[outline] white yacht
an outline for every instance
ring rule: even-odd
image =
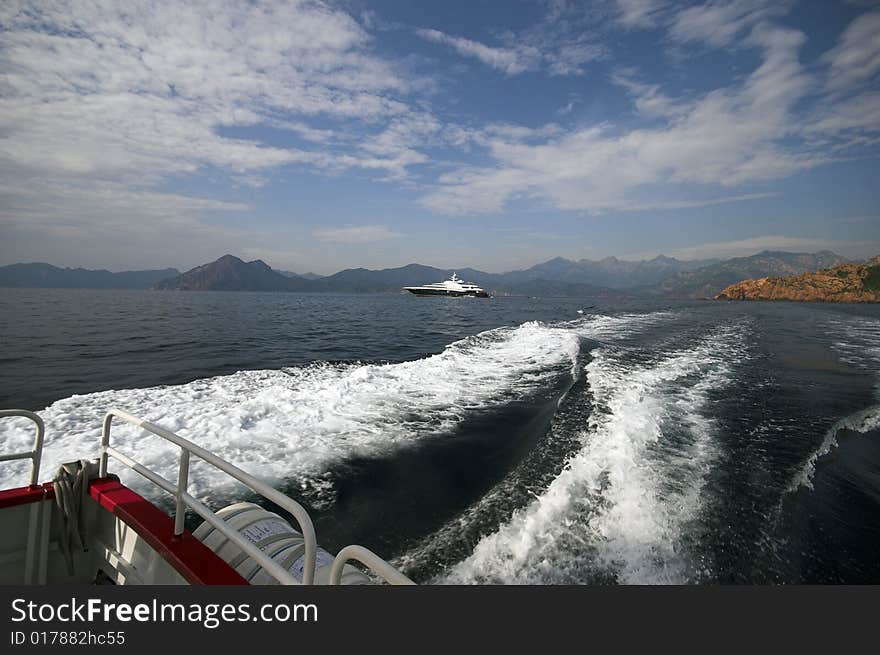
[[[487,298],[489,295],[484,289],[476,285],[463,281],[453,272],[452,277],[448,280],[441,282],[428,284],[421,286],[403,287],[403,289],[416,295],[449,296],[466,296]]]

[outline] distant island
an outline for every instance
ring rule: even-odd
[[[652,259],[633,261],[609,257],[599,260],[555,258],[526,269],[499,273],[489,273],[466,267],[453,269],[461,278],[479,285],[495,295],[513,295],[573,297],[602,297],[647,296],[670,298],[708,299],[743,279],[800,274],[848,263],[846,259],[832,252],[798,253],[763,251],[754,255],[727,259],[681,260],[661,255]],[[300,274],[274,269],[263,260],[245,261],[230,254],[185,272],[171,269],[114,273],[84,269],[61,268],[44,263],[16,264],[0,267],[0,287],[43,288],[152,289],[158,290],[348,293],[398,293],[403,286],[435,282],[448,278],[453,271],[414,263],[399,267],[376,270],[352,267],[324,277],[309,273]]]
[[[765,277],[758,279],[749,279],[729,286],[715,297],[719,300],[753,300],[776,301],[833,302],[869,303],[880,302],[880,255],[862,264],[845,264],[813,272],[783,277]]]

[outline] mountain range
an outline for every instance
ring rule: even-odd
[[[796,275],[847,263],[846,259],[830,251],[822,251],[810,254],[775,251],[763,251],[751,256],[734,258],[691,270],[682,270],[655,284],[642,289],[649,293],[668,297],[711,298],[730,285],[749,278]]]
[[[829,251],[814,253],[792,253],[777,251],[764,251],[751,256],[722,260],[680,260],[662,255],[649,260],[631,261],[609,257],[599,260],[555,258],[523,270],[504,273],[489,273],[469,268],[454,269],[461,278],[477,284],[498,295],[589,296],[653,295],[674,298],[711,298],[728,286],[747,278],[799,274],[846,263],[846,259]],[[402,286],[446,280],[453,271],[416,264],[378,270],[360,268],[348,269],[323,277],[312,273],[300,274],[273,269],[261,260],[246,262],[232,255],[225,255],[217,260],[181,273],[175,269],[115,273],[82,269],[62,269],[46,264],[17,264],[0,268],[0,286],[37,287],[150,288],[161,290],[218,290],[361,293],[399,292]]]
[[[344,270],[329,276],[310,279],[273,270],[261,260],[246,262],[231,255],[225,255],[217,260],[168,279],[157,282],[152,287],[158,290],[227,290],[367,293],[399,292],[403,286],[413,284],[413,280],[434,281],[448,278],[454,271],[413,264],[392,269],[372,270],[361,268]],[[534,295],[591,296],[623,295],[620,291],[582,283],[557,280],[526,279],[513,283],[505,280],[505,275],[491,274],[471,269],[458,269],[459,276],[481,285],[487,285],[497,293],[506,294],[516,293]]]
[[[91,288],[124,289],[150,288],[156,281],[179,275],[179,270],[170,268],[154,270],[128,271],[114,273],[106,270],[92,270],[80,268],[61,268],[45,263],[19,263],[0,267],[0,287],[41,288]]]

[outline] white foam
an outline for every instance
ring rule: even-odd
[[[248,371],[172,386],[110,391],[74,396],[56,402],[40,413],[48,427],[42,478],[48,478],[63,461],[95,456],[100,439],[101,418],[110,407],[117,407],[176,432],[269,482],[290,478],[304,479],[321,474],[331,462],[354,456],[379,455],[429,436],[444,435],[471,412],[524,396],[543,385],[575,363],[579,346],[578,332],[534,322],[515,327],[498,328],[451,344],[442,353],[415,361],[393,364],[324,364],[292,369]],[[177,449],[137,428],[118,422],[113,427],[113,445],[171,480],[176,479]],[[31,426],[19,418],[0,421],[0,451],[8,452],[31,441]],[[224,478],[200,462],[193,463],[193,492],[204,497],[216,490]],[[0,485],[23,484],[28,464],[17,463],[0,466]]]
[[[877,373],[875,396],[880,397],[880,321],[862,317],[837,317],[829,320],[826,329],[828,333],[835,336],[832,346],[838,353],[843,361],[860,369]],[[845,417],[836,422],[826,433],[818,449],[813,452],[792,480],[787,491],[793,492],[802,487],[813,489],[812,482],[817,461],[838,447],[837,434],[843,429],[864,433],[874,430],[880,429],[880,405],[874,405]]]
[[[680,314],[670,311],[658,311],[647,313],[631,313],[612,315],[603,315],[599,314],[555,324],[558,328],[567,328],[582,336],[601,341],[611,342],[639,334],[648,327],[677,318]]]
[[[870,431],[880,429],[880,405],[876,405],[855,413],[836,422],[826,433],[820,446],[808,459],[802,468],[795,476],[788,488],[789,493],[795,491],[801,486],[813,490],[812,480],[815,473],[815,466],[819,459],[828,454],[834,449],[838,447],[837,436],[840,430],[846,429],[864,434]]]
[[[605,569],[620,583],[682,582],[690,566],[678,551],[680,531],[699,508],[700,488],[713,454],[711,439],[712,422],[700,414],[709,390],[724,384],[729,378],[728,362],[744,358],[742,324],[722,328],[691,348],[671,354],[655,364],[635,369],[607,347],[596,349],[586,371],[595,406],[582,448],[540,497],[517,513],[496,532],[482,539],[469,557],[448,571],[444,581],[456,583],[544,583],[581,581],[587,567]],[[672,426],[690,435],[684,444],[670,448],[660,437]],[[669,483],[673,471],[680,483]]]
[[[826,329],[833,338],[833,347],[840,355],[842,360],[864,370],[875,371],[880,378],[880,321],[863,317],[856,317],[837,317],[828,321]]]

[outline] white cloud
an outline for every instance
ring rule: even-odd
[[[532,49],[517,50],[508,48],[496,47],[491,47],[477,41],[449,35],[434,29],[420,29],[415,32],[423,38],[432,42],[450,46],[460,54],[464,56],[474,57],[486,65],[509,75],[513,75],[535,69],[539,60],[539,53]]]
[[[288,130],[297,134],[302,138],[307,141],[320,144],[327,143],[333,140],[335,135],[334,130],[314,128],[301,121],[278,120],[267,121],[267,124],[280,129]]]
[[[840,36],[837,45],[822,56],[821,61],[828,65],[823,95],[804,119],[805,126],[804,131],[807,136],[836,150],[841,150],[854,146],[876,146],[880,141],[876,135],[880,130],[880,95],[876,84],[880,69],[880,11],[867,12],[853,20]]]
[[[618,14],[617,21],[626,28],[647,28],[654,27],[657,23],[659,16],[669,3],[664,0],[615,0],[617,6]]]
[[[0,105],[0,169],[24,183],[33,177],[83,181],[112,180],[146,186],[181,173],[190,174],[212,166],[242,181],[262,179],[260,172],[292,163],[325,170],[352,167],[389,170],[398,175],[410,160],[397,157],[385,162],[375,155],[365,156],[354,145],[345,158],[332,151],[273,146],[236,136],[236,129],[265,125],[295,131],[307,141],[323,144],[331,140],[332,130],[313,127],[306,120],[318,116],[371,124],[407,114],[409,106],[396,98],[410,92],[409,84],[394,66],[370,53],[370,36],[347,14],[311,0],[244,2],[136,2],[76,5],[5,2],[0,9],[0,26],[4,30],[0,61],[4,74]]]
[[[312,231],[312,235],[320,240],[341,243],[364,243],[388,240],[405,236],[402,234],[394,231],[383,225],[364,225],[360,226],[349,226],[338,228],[323,228]]]
[[[875,132],[880,131],[880,91],[867,91],[834,103],[823,104],[814,114],[812,119],[806,127],[808,133],[831,135],[852,131],[860,132],[865,131]]]
[[[306,271],[301,268],[303,262],[309,259],[314,254],[305,252],[293,250],[279,250],[270,248],[254,247],[245,247],[241,249],[242,259],[249,261],[260,259],[276,270],[286,270],[298,273],[305,273]]]
[[[32,260],[47,261],[58,265],[95,267],[97,253],[102,266],[117,270],[161,268],[177,262],[209,261],[228,248],[228,243],[241,243],[247,236],[247,229],[230,227],[223,222],[209,220],[218,213],[233,215],[250,210],[247,204],[148,190],[133,190],[123,185],[111,182],[71,184],[32,179],[27,185],[0,183],[0,259],[5,263]]]
[[[659,85],[642,83],[636,80],[633,70],[621,70],[611,75],[611,81],[627,90],[632,97],[637,111],[645,117],[673,117],[683,115],[687,110],[687,104],[673,99],[661,92]]]
[[[673,101],[660,95],[656,86],[629,85],[638,107],[649,109],[666,120],[661,126],[638,128],[622,132],[609,125],[582,127],[533,143],[513,133],[486,133],[482,140],[495,164],[491,167],[462,169],[440,176],[439,185],[422,200],[432,211],[462,214],[500,212],[512,198],[536,198],[558,209],[598,213],[617,210],[682,207],[713,203],[685,197],[669,197],[669,192],[681,192],[686,186],[731,187],[780,178],[827,161],[827,157],[783,143],[797,132],[799,123],[792,118],[792,108],[814,85],[798,63],[798,51],[805,37],[799,32],[757,25],[746,42],[763,51],[763,62],[743,83],[707,93],[695,99]],[[724,202],[736,197],[724,193]],[[755,198],[754,194],[744,194],[743,199]]]
[[[361,141],[360,147],[368,158],[373,157],[379,166],[388,171],[388,178],[399,179],[405,177],[410,166],[426,163],[429,157],[414,148],[414,144],[429,145],[443,142],[442,124],[428,112],[412,112],[406,115],[392,119],[383,131]],[[361,167],[369,167],[362,162]]]
[[[115,232],[117,240],[147,239],[155,244],[199,236],[203,243],[216,243],[223,235],[241,238],[215,222],[212,238],[204,238],[213,212],[245,209],[244,205],[156,191],[183,176],[209,174],[214,181],[227,177],[230,189],[261,188],[280,177],[275,170],[287,166],[334,173],[357,167],[380,179],[405,180],[411,166],[427,161],[418,146],[442,127],[426,110],[413,111],[408,102],[419,84],[396,63],[374,54],[371,36],[346,13],[316,0],[266,0],[246,4],[232,0],[180,2],[135,0],[123,3],[35,3],[10,1],[0,4],[0,71],[0,174],[6,183],[0,220],[5,232],[39,238],[73,234],[105,244]],[[269,145],[258,140],[261,127],[294,132],[306,145]]]
[[[134,168],[154,162],[186,169],[206,163],[245,170],[301,158],[300,154],[218,135],[217,127],[256,124],[274,112],[371,117],[400,113],[405,108],[384,95],[404,85],[389,67],[362,51],[368,37],[349,16],[310,2],[208,5],[151,2],[120,5],[116,9],[82,6],[69,12],[49,6],[18,10],[8,2],[0,18],[5,29],[2,62],[8,73],[0,118],[12,134],[6,139],[13,147],[5,153],[22,166],[34,165],[25,147],[53,135],[54,161],[58,168],[76,172],[102,170],[121,165]]]
[[[435,29],[417,29],[416,34],[429,41],[451,47],[462,56],[475,58],[485,65],[511,76],[530,71],[544,70],[552,75],[566,76],[585,74],[585,64],[605,57],[605,49],[591,32],[588,13],[579,8],[568,7],[563,3],[551,4],[547,14],[535,24],[524,30],[503,32],[497,36],[502,45],[493,46],[474,40],[445,33]]]
[[[670,30],[670,34],[674,40],[684,43],[693,42],[702,42],[718,47],[730,45],[736,37],[760,22],[772,17],[787,13],[790,2],[786,0],[717,0],[712,2],[688,7],[679,11],[673,20]]]
[[[0,3],[0,178],[0,229],[32,233],[90,235],[106,244],[112,232],[133,240],[152,231],[159,243],[196,234],[208,244],[208,218],[249,210],[234,195],[267,196],[255,190],[283,179],[285,166],[333,174],[358,168],[365,176],[424,188],[430,175],[443,171],[421,201],[436,212],[459,214],[501,212],[518,197],[556,209],[589,212],[697,207],[767,197],[766,182],[827,162],[853,144],[876,146],[880,127],[880,98],[874,84],[879,67],[876,10],[855,19],[819,65],[803,69],[797,59],[804,35],[768,25],[791,4],[754,0],[707,3],[682,9],[667,0],[619,0],[611,10],[581,3],[553,2],[544,17],[526,29],[490,32],[492,45],[428,29],[417,33],[510,76],[534,70],[547,75],[583,75],[589,63],[607,57],[607,33],[597,34],[593,25],[610,19],[627,28],[668,27],[667,45],[700,43],[759,52],[763,57],[757,69],[717,88],[671,92],[677,76],[663,76],[663,85],[615,65],[613,81],[626,90],[640,119],[570,126],[572,117],[599,113],[603,79],[587,79],[576,95],[584,109],[569,116],[565,124],[514,125],[465,100],[449,111],[463,124],[445,122],[432,112],[426,81],[415,79],[406,56],[386,59],[364,25],[390,30],[375,13],[358,22],[337,7],[314,0],[146,2],[78,4],[14,2]],[[401,236],[385,226],[368,225],[316,231],[320,240],[361,243]],[[170,192],[196,177],[222,183],[222,201]],[[572,95],[557,96],[550,112],[570,113]],[[458,148],[468,164],[446,161],[439,147]],[[242,235],[217,221],[216,233]]]
[[[830,65],[828,84],[829,88],[836,91],[845,90],[864,84],[870,84],[880,72],[880,17],[880,11],[874,11],[859,16],[849,25],[840,38],[838,45],[826,54],[825,59]]]
[[[634,200],[620,207],[620,209],[629,211],[683,209],[705,207],[758,200],[778,196],[776,192],[764,192],[760,193],[753,193],[688,200],[650,200],[644,201]]]
[[[0,214],[6,222],[26,221],[32,218],[50,219],[55,216],[63,215],[66,220],[81,218],[87,220],[95,219],[93,212],[96,205],[100,207],[103,214],[108,216],[117,215],[122,222],[133,212],[140,218],[174,219],[204,211],[242,211],[250,209],[246,203],[230,202],[214,199],[145,190],[134,190],[122,185],[110,182],[96,183],[87,188],[77,185],[35,180],[30,185],[0,184]]]

